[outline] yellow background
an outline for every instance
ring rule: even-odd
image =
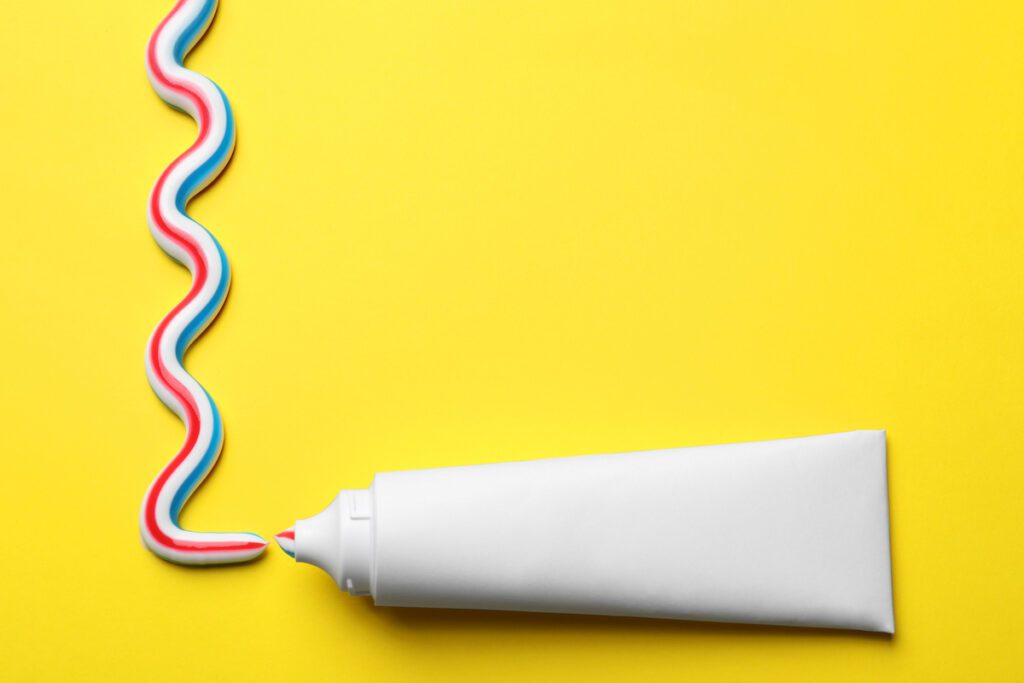
[[[240,132],[236,158],[220,182],[192,204],[192,213],[220,238],[234,267],[234,288],[222,316],[188,356],[188,365],[221,405],[228,431],[224,458],[184,514],[192,529],[253,530],[268,536],[323,507],[340,487],[365,487],[374,471],[795,436],[859,428],[888,428],[897,633],[893,638],[837,632],[574,617],[383,610],[339,592],[318,569],[295,565],[275,548],[249,567],[182,569],[152,557],[137,540],[137,508],[147,484],[180,444],[181,423],[153,397],[143,373],[143,348],[153,326],[186,290],[189,275],[157,249],[145,225],[145,200],[156,175],[192,140],[194,125],[154,96],[143,73],[143,47],[171,1],[7,3],[0,23],[3,233],[0,356],[2,562],[0,679],[167,680],[287,676],[300,680],[993,680],[1018,674],[1022,610],[1024,254],[1024,3],[1010,2],[349,2],[228,0],[189,65],[217,80],[234,104]]]

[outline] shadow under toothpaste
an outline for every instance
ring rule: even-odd
[[[266,551],[255,557],[245,561],[223,564],[183,564],[172,561],[148,550],[143,546],[154,560],[171,569],[189,572],[200,571],[214,573],[221,571],[228,572],[242,568],[249,567],[263,563],[265,558],[269,553]]]
[[[530,631],[536,633],[550,632],[567,633],[610,633],[649,634],[691,636],[778,638],[800,637],[858,639],[890,644],[896,639],[893,634],[847,630],[766,625],[757,625],[624,617],[473,610],[464,610],[376,607],[367,599],[359,599],[357,611],[366,612],[362,617],[385,623],[390,628],[425,632],[488,631],[494,633]]]
[[[550,613],[426,608],[376,607],[370,598],[350,596],[342,592],[329,580],[301,582],[303,596],[295,598],[302,603],[323,605],[340,617],[345,614],[358,613],[358,619],[370,620],[385,628],[422,634],[450,634],[471,632],[508,633],[604,634],[677,636],[694,638],[707,637],[739,637],[765,640],[781,638],[852,639],[891,645],[897,640],[894,634],[839,629],[644,618]],[[154,556],[154,560],[180,571],[226,572],[264,562],[265,553],[247,562],[230,565],[197,565],[185,567]],[[326,579],[320,576],[307,578]]]

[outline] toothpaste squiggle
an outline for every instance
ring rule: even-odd
[[[186,438],[179,452],[150,485],[142,505],[140,522],[143,541],[150,550],[167,560],[184,564],[215,564],[247,561],[262,553],[268,542],[252,533],[219,533],[186,531],[179,526],[178,517],[187,499],[215,465],[223,443],[223,427],[217,408],[205,390],[183,367],[183,355],[190,344],[213,320],[225,300],[229,284],[229,269],[225,254],[214,237],[185,213],[186,203],[219,175],[231,157],[236,133],[230,106],[222,91],[210,80],[183,67],[182,60],[208,28],[217,7],[217,0],[180,0],[156,29],[147,46],[146,66],[149,80],[160,97],[173,107],[185,111],[198,122],[198,139],[159,176],[148,203],[148,220],[151,232],[164,251],[191,271],[194,280],[187,296],[156,326],[146,350],[146,374],[155,393],[186,425]]]

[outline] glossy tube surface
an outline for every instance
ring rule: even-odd
[[[369,490],[346,490],[321,514],[295,524],[295,558],[321,566],[352,594],[370,594],[377,605],[594,614],[823,627],[893,632],[885,431],[860,431],[796,439],[387,473],[377,475]]]

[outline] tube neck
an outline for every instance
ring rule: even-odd
[[[322,569],[332,577],[339,587],[353,595],[369,595],[372,591],[372,544],[373,512],[372,497],[369,489],[342,490],[327,508],[315,516],[295,522],[295,557],[297,561],[314,565]]]

